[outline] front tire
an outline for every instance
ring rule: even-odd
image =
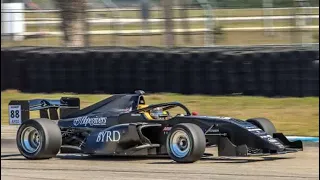
[[[28,120],[23,123],[19,128],[17,132],[16,141],[18,149],[23,156],[28,159],[48,159],[54,157],[59,152],[62,142],[62,138],[60,129],[57,124],[52,121],[48,119],[36,119],[32,120]]]
[[[246,120],[246,121],[258,127],[268,134],[269,136],[270,134],[273,138],[273,134],[276,133],[276,129],[272,122],[269,120],[265,118],[253,118]]]
[[[200,159],[203,155],[205,151],[206,143],[205,135],[204,134],[200,127],[194,124],[187,123],[183,123],[177,125],[173,127],[167,137],[167,141],[166,145],[167,147],[167,151],[170,157],[175,161],[179,163],[192,163]]]

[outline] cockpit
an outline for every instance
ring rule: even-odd
[[[132,112],[132,113],[136,113],[143,114],[144,117],[148,120],[167,120],[172,118],[173,117],[172,114],[175,114],[181,116],[190,115],[190,113],[188,109],[183,105],[177,102],[162,103],[160,104],[148,105],[146,104],[143,96],[140,96],[139,99],[138,103],[137,110]]]

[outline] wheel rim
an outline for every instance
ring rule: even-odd
[[[171,135],[170,140],[170,148],[173,155],[179,158],[183,158],[184,157],[189,153],[191,145],[190,146],[190,141],[189,137],[185,131],[181,130],[177,130]]]
[[[41,145],[41,143],[39,133],[37,129],[33,127],[27,127],[22,131],[21,136],[21,143],[23,150],[29,153],[33,153],[37,151]]]

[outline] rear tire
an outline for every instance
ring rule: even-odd
[[[175,161],[179,163],[192,163],[200,159],[203,155],[205,151],[206,143],[205,135],[204,134],[200,127],[194,124],[187,123],[183,123],[177,125],[173,127],[167,137],[167,141],[166,145],[167,147],[167,151],[170,157]]]
[[[273,136],[274,133],[276,133],[276,129],[272,122],[269,120],[265,118],[253,118],[246,120],[246,121],[253,124],[258,127],[264,131],[269,135]]]
[[[28,120],[22,123],[17,132],[16,141],[18,149],[22,155],[28,159],[48,159],[54,157],[59,152],[62,142],[62,138],[60,129],[56,123],[48,119],[36,119],[32,120]]]

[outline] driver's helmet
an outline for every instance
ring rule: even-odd
[[[155,109],[150,110],[150,114],[152,118],[157,119],[166,119],[168,116],[167,112],[163,111],[163,109],[159,107],[157,108],[153,108]]]

